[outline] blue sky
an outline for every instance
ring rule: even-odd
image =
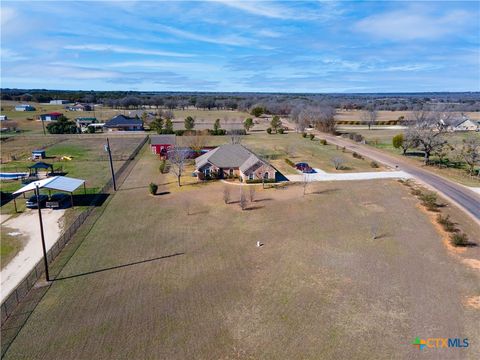
[[[1,87],[100,90],[315,92],[405,92],[438,91],[480,91],[480,2],[466,2],[426,1],[422,2],[312,1],[307,2],[285,1],[211,1],[207,2],[115,1],[1,1]]]

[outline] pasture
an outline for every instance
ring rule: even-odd
[[[54,263],[52,272],[56,279],[32,312],[5,355],[5,359],[36,358],[92,358],[113,359],[130,358],[201,359],[328,358],[332,359],[415,358],[419,351],[411,345],[415,337],[444,336],[480,338],[479,312],[465,304],[465,299],[480,292],[478,274],[449,254],[428,216],[417,208],[419,202],[397,181],[318,183],[310,185],[306,196],[302,196],[302,187],[294,185],[263,190],[257,185],[255,199],[244,212],[238,205],[240,186],[231,185],[231,202],[225,205],[222,198],[224,184],[220,182],[189,185],[170,193],[172,176],[159,174],[157,158],[146,150],[129,176],[87,231],[82,231],[64,256],[69,260],[63,268]],[[422,353],[422,358],[479,358],[479,342],[472,341],[468,349],[444,349]],[[149,182],[159,183],[161,195],[151,196],[148,192]],[[460,257],[478,256],[478,249],[468,247]],[[378,238],[372,239],[372,225],[378,228]],[[399,217],[408,226],[398,226]],[[259,248],[255,246],[257,240],[265,244]]]

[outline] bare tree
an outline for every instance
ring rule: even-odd
[[[291,157],[295,157],[296,150],[296,146],[293,144],[289,143],[284,146],[284,151],[287,155]]]
[[[207,142],[207,136],[197,131],[194,135],[184,137],[189,148],[198,153],[200,153],[202,149],[206,146]]]
[[[253,202],[255,201],[255,197],[256,191],[254,186],[249,186],[249,198],[250,202],[254,203]]]
[[[470,175],[474,175],[475,166],[480,165],[480,138],[477,136],[471,136],[463,140],[463,145],[460,151],[460,155],[462,159],[468,166]]]
[[[446,125],[452,113],[445,112],[438,109],[423,109],[412,113],[413,117],[410,122],[409,127],[406,132],[406,136],[407,140],[415,144],[418,148],[424,152],[424,161],[425,165],[428,165],[431,154],[437,149],[444,146],[447,142],[444,137],[447,128]]]
[[[375,124],[377,120],[378,114],[376,110],[374,104],[366,109],[361,113],[361,120],[366,123],[367,123],[368,127],[369,131],[370,130],[372,125],[376,125]]]
[[[331,159],[331,161],[334,166],[336,170],[342,169],[343,165],[345,162],[345,160],[341,157],[335,157]]]
[[[302,182],[303,192],[303,196],[305,196],[310,179],[309,175],[305,173],[306,174],[303,174]]]
[[[229,204],[230,200],[230,188],[227,186],[225,186],[223,190],[223,199],[225,204]]]
[[[239,204],[242,210],[245,210],[247,207],[247,199],[245,194],[243,190],[243,187],[241,187],[240,192],[240,197]]]
[[[303,110],[299,115],[299,123],[310,124],[314,126],[319,130],[323,132],[335,133],[336,129],[336,126],[334,117],[335,113],[335,109],[328,105],[323,105],[325,106],[308,107]]]
[[[228,132],[230,136],[231,145],[232,144],[240,144],[243,137],[243,133],[241,130],[235,129],[233,129]]]
[[[168,158],[169,163],[170,161],[170,169],[177,177],[179,188],[181,185],[181,177],[183,173],[185,165],[189,155],[190,149],[188,148],[175,146],[175,147],[167,152]]]

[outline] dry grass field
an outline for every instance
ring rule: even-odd
[[[399,117],[402,116],[406,119],[411,117],[411,111],[378,111],[378,116],[377,121],[385,121],[398,120]],[[357,121],[361,120],[362,111],[356,110],[337,110],[335,118],[336,120],[345,121]],[[465,112],[465,114],[473,120],[480,120],[480,112]]]
[[[406,187],[395,181],[319,183],[310,186],[305,197],[300,186],[293,185],[263,190],[257,185],[255,201],[243,212],[237,204],[240,186],[231,185],[232,203],[225,205],[221,197],[225,185],[220,182],[184,186],[173,193],[174,177],[158,173],[158,161],[147,149],[120,189],[105,205],[103,212],[77,248],[61,272],[53,270],[56,279],[35,308],[5,355],[5,359],[130,359],[134,358],[177,359],[346,359],[413,359],[421,355],[422,359],[474,359],[480,357],[479,336],[479,311],[465,305],[465,299],[480,293],[478,274],[449,253],[427,215],[418,209],[418,204]],[[417,337],[467,337],[472,340],[469,349],[445,349],[420,353],[410,344]],[[150,181],[160,184],[162,195],[152,196],[147,192]],[[478,259],[478,248],[466,248],[461,257]],[[379,238],[372,240],[372,226],[377,227]],[[265,244],[259,248],[255,246],[256,240]]]
[[[370,130],[366,129],[353,129],[351,126],[348,130],[340,128],[340,132],[354,132],[362,135],[368,141],[370,145],[377,147],[403,158],[402,150],[393,148],[392,141],[393,136],[404,132],[402,129],[392,129],[378,128],[374,127]],[[467,186],[480,186],[480,179],[469,175],[464,168],[455,168],[451,167],[447,168],[444,167],[440,168],[436,166],[429,166],[428,169],[440,175]],[[462,142],[466,137],[480,137],[480,133],[476,132],[456,132],[444,134],[446,138],[450,144],[460,150]],[[423,153],[412,154],[416,149],[410,149],[406,159],[417,165],[423,166]],[[448,156],[451,160],[455,160],[457,154],[454,150]],[[431,158],[433,160],[437,159],[433,154]]]

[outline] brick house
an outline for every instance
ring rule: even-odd
[[[226,144],[209,151],[195,159],[195,164],[197,177],[201,180],[208,179],[213,176],[220,178],[237,177],[242,181],[266,179],[270,181],[275,180],[277,172],[275,168],[265,161],[260,158],[242,145],[238,144]]]

